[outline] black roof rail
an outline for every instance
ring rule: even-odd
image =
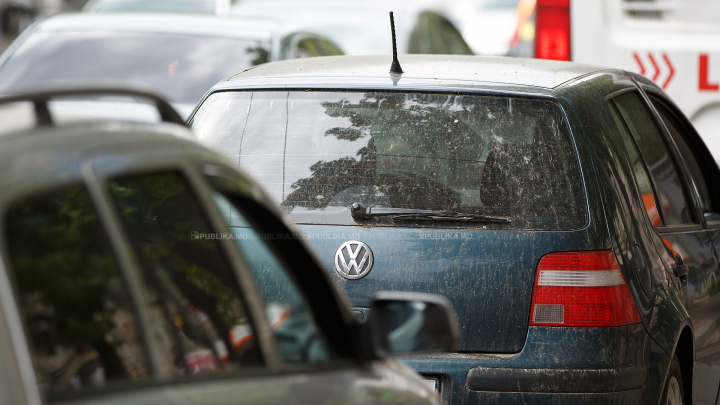
[[[0,96],[0,104],[19,102],[32,102],[34,106],[37,126],[50,126],[54,125],[52,117],[48,108],[48,102],[52,99],[61,97],[76,96],[109,95],[131,96],[146,99],[153,102],[159,113],[161,121],[185,126],[185,122],[170,104],[162,97],[149,90],[137,87],[122,85],[117,86],[111,85],[75,85],[73,86],[64,86],[22,89],[9,89],[15,94]]]

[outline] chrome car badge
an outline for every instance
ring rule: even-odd
[[[373,254],[368,245],[362,242],[353,240],[342,244],[335,254],[334,263],[335,269],[342,277],[353,280],[362,278],[368,274],[372,268],[374,259]]]

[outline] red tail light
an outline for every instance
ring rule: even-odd
[[[641,319],[630,291],[612,251],[579,251],[548,254],[541,259],[538,266],[532,300],[529,325],[534,326],[601,327],[619,326],[640,323]]]
[[[570,9],[569,0],[538,0],[536,10],[535,58],[544,59],[562,60],[569,61],[571,57],[570,46],[571,42],[570,27]]]

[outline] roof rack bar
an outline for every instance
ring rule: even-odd
[[[53,120],[49,110],[46,99],[38,100],[33,101],[36,118],[37,122],[37,126],[53,126]]]
[[[34,104],[36,117],[38,126],[50,126],[54,125],[48,106],[49,100],[54,98],[72,96],[113,95],[131,96],[145,99],[152,101],[158,112],[162,121],[181,125],[185,125],[185,122],[170,104],[165,99],[149,90],[125,86],[75,86],[71,87],[59,87],[27,90],[19,89],[17,93],[0,97],[0,104],[4,104],[18,102],[31,102]]]

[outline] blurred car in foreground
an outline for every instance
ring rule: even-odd
[[[32,21],[38,13],[37,4],[36,0],[0,0],[0,26],[4,35],[13,38],[29,26]]]
[[[31,86],[62,85],[92,81],[124,81],[146,86],[167,97],[181,114],[186,116],[206,90],[218,81],[232,74],[265,62],[283,59],[340,54],[338,47],[323,37],[301,29],[293,29],[275,22],[255,19],[223,18],[211,16],[150,13],[80,13],[54,16],[39,22],[27,30],[0,58],[0,94],[12,93],[14,88]]]
[[[720,383],[720,296],[717,285],[720,238],[720,171],[691,124],[657,86],[638,74],[566,62],[527,59],[437,55],[405,55],[399,58],[404,74],[389,74],[390,56],[349,56],[270,63],[219,82],[205,97],[189,121],[195,133],[243,166],[308,234],[346,233],[350,241],[317,238],[311,241],[326,270],[347,293],[358,312],[366,311],[377,290],[438,293],[446,296],[457,310],[463,336],[457,352],[406,360],[416,371],[438,382],[444,399],[454,404],[518,403],[529,404],[640,404],[714,403]]]
[[[417,374],[387,356],[408,353],[429,353],[454,347],[458,330],[448,302],[431,295],[378,294],[369,323],[360,324],[292,227],[288,226],[261,189],[229,160],[197,144],[168,103],[150,94],[115,89],[104,91],[86,89],[36,93],[0,99],[0,104],[28,104],[38,127],[0,137],[0,213],[2,217],[0,283],[0,403],[17,405],[46,403],[81,404],[113,403],[118,404],[388,404],[439,405],[439,397]],[[49,100],[104,93],[149,98],[166,124],[103,122],[57,125],[49,112]]]
[[[304,1],[280,0],[243,0],[231,8],[231,15],[259,18],[271,18],[296,24],[300,23],[305,24],[338,44],[343,53],[349,55],[372,54],[387,54],[391,52],[391,35],[387,12],[394,11],[397,36],[397,47],[399,52],[414,54],[452,54],[471,55],[472,51],[454,25],[446,18],[428,1],[379,1],[375,0],[355,1],[313,0]]]
[[[231,4],[231,0],[91,0],[83,7],[83,11],[92,12],[159,12],[182,13],[198,13],[205,14],[226,15],[229,11]]]

